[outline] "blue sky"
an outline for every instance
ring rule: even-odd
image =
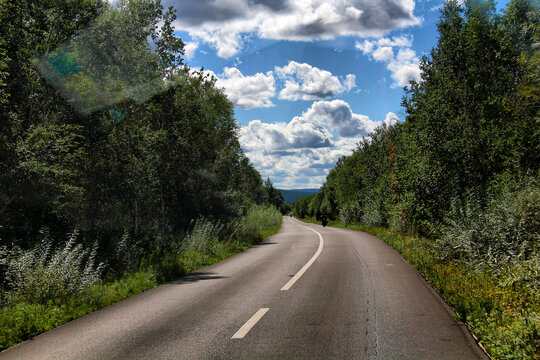
[[[203,67],[217,77],[217,85],[222,88],[235,106],[235,115],[240,127],[240,141],[245,153],[264,178],[270,177],[278,188],[318,188],[339,157],[350,154],[360,140],[383,122],[390,124],[404,120],[404,112],[400,105],[404,85],[420,76],[418,65],[419,58],[437,43],[436,25],[443,0],[196,0],[165,0],[164,6],[173,5],[177,10],[176,32],[186,43],[186,63],[193,68]]]

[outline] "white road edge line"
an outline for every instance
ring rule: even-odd
[[[241,339],[245,337],[245,336],[251,329],[265,314],[269,309],[270,308],[261,308],[230,338],[233,339]]]
[[[298,224],[298,225],[306,228],[316,233],[319,237],[320,241],[318,249],[311,259],[283,286],[280,290],[285,291],[289,290],[294,284],[304,273],[313,263],[318,257],[322,251],[324,245],[324,241],[322,235],[318,232],[306,226]]]

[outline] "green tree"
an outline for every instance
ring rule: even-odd
[[[247,208],[251,203],[262,204],[265,202],[265,197],[266,193],[264,188],[262,179],[260,173],[249,163],[249,159],[242,155],[238,164],[236,182],[235,186],[244,195],[244,206]]]
[[[264,187],[266,198],[266,202],[274,206],[280,211],[284,203],[284,199],[282,194],[280,190],[274,187],[269,177],[268,177],[266,181],[264,183]]]
[[[412,226],[425,232],[437,233],[439,225],[447,215],[452,203],[465,203],[472,193],[478,194],[481,204],[488,202],[490,189],[498,176],[505,173],[517,176],[538,170],[539,159],[538,106],[538,7],[526,0],[514,0],[509,3],[504,15],[496,14],[493,1],[467,1],[463,6],[456,1],[445,2],[438,25],[439,40],[429,55],[421,59],[422,81],[409,83],[403,102],[407,115],[406,121],[389,128],[379,127],[366,139],[360,142],[351,156],[341,158],[330,172],[322,189],[322,201],[312,200],[312,206],[344,219],[374,225]]]
[[[300,197],[294,202],[292,207],[293,209],[293,215],[299,218],[304,218],[310,216],[311,216],[309,212],[309,204],[310,204],[312,200],[316,195],[311,195],[307,196],[304,196]]]
[[[469,1],[463,9],[457,2],[446,2],[438,25],[439,40],[430,57],[422,60],[422,81],[407,89],[408,94],[403,103],[408,113],[402,146],[397,153],[398,175],[408,211],[414,213],[419,221],[438,222],[449,208],[449,199],[459,198],[474,187],[484,193],[491,177],[504,171],[520,171],[529,142],[526,128],[530,129],[530,121],[523,118],[522,113],[511,106],[523,73],[519,61],[520,57],[517,51],[522,46],[513,44],[494,11],[494,4],[490,1]]]
[[[2,0],[0,8],[0,38],[2,42],[0,46],[2,74],[2,100],[0,106],[0,218],[2,225],[0,229],[0,241],[8,243],[16,239],[28,239],[31,234],[36,234],[35,229],[41,227],[48,215],[48,211],[41,201],[30,201],[38,191],[34,186],[36,177],[28,178],[25,168],[20,166],[21,159],[19,157],[22,153],[17,149],[18,145],[26,143],[32,127],[44,124],[43,129],[47,128],[57,135],[65,131],[56,132],[54,123],[71,124],[77,121],[77,115],[72,113],[70,107],[48,83],[39,74],[33,64],[33,59],[42,55],[58,46],[69,38],[78,34],[103,10],[103,3],[97,0],[61,1],[51,1],[43,2]]]
[[[0,106],[2,118],[0,153],[0,241],[30,247],[42,227],[49,227],[55,239],[76,228],[81,230],[85,242],[99,241],[103,257],[115,252],[116,243],[126,231],[147,250],[163,249],[189,228],[192,220],[201,217],[224,221],[245,214],[252,202],[264,203],[265,192],[260,175],[241,151],[232,105],[211,77],[182,68],[183,41],[173,34],[174,9],[164,11],[159,0],[122,0],[113,4],[84,0],[39,2],[2,0],[0,11],[2,37],[0,66],[5,68],[0,87],[6,96]],[[148,42],[149,37],[155,43],[153,48]]]

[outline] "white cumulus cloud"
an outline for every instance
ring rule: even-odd
[[[350,91],[356,87],[356,75],[348,74],[340,79],[328,71],[319,69],[308,64],[291,61],[285,67],[275,67],[275,71],[269,71],[265,73],[259,73],[249,76],[244,75],[237,67],[225,67],[220,75],[207,69],[203,72],[215,77],[217,86],[224,89],[224,92],[234,105],[242,109],[265,108],[275,106],[271,99],[276,95],[276,82],[281,88],[278,97],[282,100],[317,100],[331,98],[348,91]],[[192,69],[195,73],[198,69]]]
[[[320,101],[316,102],[303,114],[303,118],[314,123],[324,124],[330,129],[337,132],[340,137],[352,137],[365,136],[374,130],[378,124],[371,120],[367,116],[353,113],[348,103],[342,100],[334,100],[332,101]]]
[[[275,72],[278,77],[285,81],[284,87],[280,92],[278,97],[283,100],[316,100],[330,98],[349,90],[355,87],[356,76],[349,73],[343,83],[338,78],[328,71],[317,68],[305,63],[298,63],[290,60],[289,64],[283,67],[276,67]]]
[[[249,109],[261,107],[272,107],[274,105],[270,99],[275,95],[275,81],[271,71],[265,74],[259,73],[252,76],[244,76],[239,69],[232,67],[231,68],[225,67],[222,75],[216,75],[217,79],[216,85],[221,88],[224,88],[224,92],[234,105],[243,109]]]
[[[356,87],[356,76],[353,74],[348,74],[347,76],[346,74],[345,84],[344,84],[347,90],[348,91],[349,91]]]
[[[394,56],[392,47],[388,46],[384,46],[377,48],[372,54],[373,58],[378,61],[385,61],[387,62],[393,60]]]
[[[374,43],[368,40],[365,40],[362,42],[357,41],[355,47],[363,52],[364,55],[367,55],[372,53],[374,45]]]
[[[197,42],[187,42],[184,47],[185,53],[185,57],[189,60],[191,60],[193,58],[194,58],[196,51],[199,45]]]
[[[264,177],[270,176],[275,184],[282,188],[319,187],[328,173],[334,166],[339,157],[350,154],[356,147],[362,137],[367,136],[378,126],[382,124],[393,125],[398,121],[398,117],[393,113],[388,113],[384,121],[373,121],[367,116],[354,113],[347,102],[340,100],[331,101],[317,101],[299,116],[295,116],[288,122],[265,123],[259,120],[250,121],[249,124],[240,128],[240,142],[247,156]]]
[[[310,41],[318,39],[330,39],[339,36],[380,37],[389,31],[419,24],[421,20],[413,14],[415,5],[414,0],[336,0],[332,1],[322,0],[199,0],[195,1],[177,0],[163,0],[165,6],[172,5],[176,8],[178,17],[175,25],[177,29],[189,32],[191,37],[210,44],[217,50],[218,56],[226,58],[233,56],[244,46],[246,34],[255,34],[261,38],[280,40]]]
[[[378,46],[382,46],[401,47],[411,47],[412,45],[412,39],[404,36],[401,36],[397,37],[393,37],[392,39],[388,38],[385,37],[378,40],[377,43]]]
[[[386,117],[384,121],[384,123],[388,126],[392,126],[396,124],[399,120],[399,118],[395,113],[391,112],[389,112]]]
[[[398,61],[406,62],[407,61],[413,61],[416,56],[416,52],[409,48],[404,48],[406,49],[400,49],[397,56]]]
[[[278,123],[264,123],[259,120],[250,121],[248,125],[240,128],[240,139],[245,150],[250,151],[257,151],[264,150],[265,152],[286,151],[297,149],[328,147],[332,145],[332,136],[328,130],[322,126],[306,121],[301,117],[295,117],[288,123],[276,122]]]
[[[395,87],[403,87],[409,84],[411,80],[417,81],[421,81],[421,71],[419,67],[419,59],[415,58],[409,61],[401,61],[399,60],[390,62],[387,67],[392,73],[391,75],[394,82],[392,86]]]
[[[403,36],[398,37],[388,38],[384,37],[375,41],[365,40],[362,42],[356,41],[356,48],[364,53],[363,54],[369,56],[376,61],[384,62],[391,73],[393,81],[392,87],[402,87],[408,85],[411,80],[417,81],[421,81],[421,72],[419,68],[419,60],[416,56],[415,51],[411,49],[412,43],[412,38]],[[394,55],[394,47],[398,50],[397,56]]]

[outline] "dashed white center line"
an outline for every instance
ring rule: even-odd
[[[241,339],[245,337],[246,335],[251,329],[265,314],[269,309],[270,308],[261,308],[230,338],[233,339]]]
[[[281,290],[285,291],[290,289],[294,284],[304,273],[313,263],[318,257],[322,251],[324,245],[324,241],[322,235],[318,232],[306,226],[300,225],[316,233],[319,237],[320,242],[319,245],[318,249],[311,259],[295,274],[295,276],[290,279],[281,289]]]
[[[318,235],[320,241],[319,246],[316,252],[310,260],[280,289],[285,291],[290,289],[294,284],[305,272],[313,263],[318,257],[322,251],[324,244],[324,239],[320,233],[306,226],[300,225],[314,232]],[[240,339],[244,338],[251,329],[266,313],[270,308],[260,308],[230,339]]]

